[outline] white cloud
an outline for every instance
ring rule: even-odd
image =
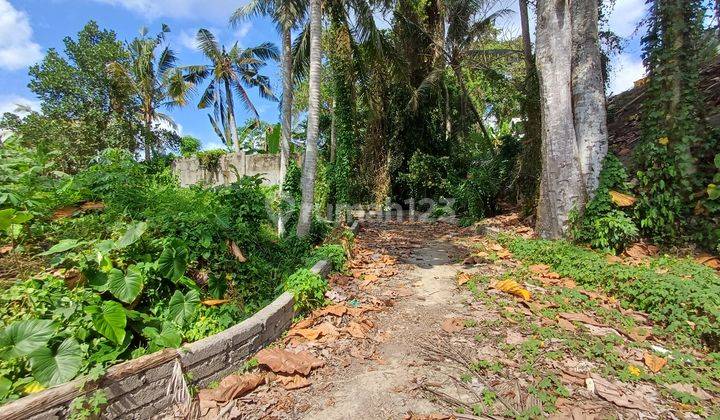
[[[208,19],[218,21],[226,22],[233,11],[242,6],[244,3],[236,0],[94,0],[104,3],[123,7],[149,19],[164,17],[179,18],[189,18]]]
[[[22,111],[17,111],[18,107],[27,107],[35,111],[40,111],[40,101],[33,99],[24,97],[17,95],[0,95],[0,117],[5,113],[15,113],[20,115],[24,115],[26,113]]]
[[[633,87],[634,82],[644,77],[646,73],[641,57],[635,57],[627,53],[623,53],[613,59],[613,71],[610,77],[610,92],[613,94],[618,94]]]
[[[646,0],[617,0],[613,9],[608,18],[608,22],[611,30],[621,37],[626,38],[632,36],[639,23],[646,11]]]
[[[28,66],[39,60],[42,56],[42,51],[40,45],[32,41],[32,31],[27,14],[14,8],[7,0],[0,0],[0,68],[11,70],[17,70]]]
[[[196,40],[196,31],[191,33],[182,30],[177,37],[179,44],[189,50],[196,51],[199,49]]]
[[[176,133],[177,135],[182,136],[183,134],[183,126],[175,121],[174,122],[174,126],[164,119],[156,119],[155,122],[158,128],[172,132]]]
[[[235,37],[239,40],[243,38],[252,30],[253,26],[252,22],[246,21],[240,24],[240,25],[234,33]]]

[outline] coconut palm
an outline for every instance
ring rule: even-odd
[[[314,198],[314,189],[318,151],[317,142],[319,130],[320,87],[322,48],[321,50],[322,14],[322,0],[310,0],[310,18],[309,79],[309,92],[308,111],[307,132],[305,148],[305,155],[301,180],[302,196],[300,212],[297,227],[297,236],[303,237],[309,234],[311,223]]]
[[[251,17],[261,15],[268,16],[275,22],[282,39],[282,59],[281,64],[283,76],[283,85],[280,160],[280,179],[284,179],[289,159],[290,143],[292,132],[293,75],[292,60],[292,40],[291,31],[299,25],[305,17],[308,3],[304,0],[252,0],[244,6],[236,10],[230,18],[231,25],[237,25],[242,21]]]
[[[159,55],[155,55],[158,48],[162,46],[169,28],[164,24],[162,30],[156,37],[147,37],[147,30],[143,28],[140,36],[127,45],[131,58],[129,66],[116,62],[112,62],[107,65],[107,69],[114,82],[117,89],[122,89],[137,97],[140,110],[140,117],[144,126],[144,156],[146,161],[151,158],[153,147],[157,147],[157,137],[153,130],[153,125],[159,121],[164,121],[175,129],[176,125],[171,117],[157,110],[163,106],[184,105],[186,96],[182,93],[187,91],[180,72],[175,65],[176,57],[172,49],[166,46],[162,50]]]
[[[257,119],[259,115],[245,88],[257,88],[261,97],[272,100],[277,100],[272,91],[268,77],[260,74],[260,70],[269,59],[275,60],[279,58],[277,47],[271,43],[264,43],[254,47],[242,49],[236,42],[229,51],[218,42],[215,36],[206,29],[199,29],[197,36],[197,43],[201,51],[210,61],[211,65],[201,65],[187,66],[182,69],[185,73],[185,80],[196,87],[210,77],[210,81],[198,103],[198,109],[213,108],[213,115],[209,115],[212,126],[221,139],[236,152],[240,152],[240,146],[235,115],[235,96]]]

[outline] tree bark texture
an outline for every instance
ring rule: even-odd
[[[293,82],[291,30],[287,25],[283,28],[282,39],[282,64],[283,82],[282,117],[280,145],[280,182],[284,182],[290,157],[290,144],[292,132],[292,115],[293,93]],[[284,218],[281,213],[278,217],[278,233],[281,237],[284,233]]]
[[[310,52],[309,75],[309,98],[307,131],[303,169],[301,180],[302,199],[297,229],[297,235],[302,238],[310,232],[314,199],[314,188],[316,172],[318,148],[317,144],[319,129],[321,58],[322,54],[321,45],[321,29],[322,5],[321,0],[310,0]]]

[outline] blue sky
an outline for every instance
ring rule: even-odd
[[[101,27],[116,31],[120,39],[126,40],[135,37],[143,25],[156,34],[163,22],[170,26],[169,42],[178,55],[180,64],[199,64],[205,62],[194,46],[194,35],[200,27],[210,29],[226,46],[236,42],[245,47],[269,41],[279,46],[279,39],[271,22],[264,18],[255,18],[236,28],[230,28],[227,23],[227,17],[247,0],[0,0],[0,113],[13,111],[18,103],[37,107],[37,101],[27,87],[27,68],[41,59],[45,51],[50,48],[62,49],[62,37],[74,35],[91,19],[97,21]],[[639,35],[634,33],[638,21],[642,18],[645,0],[617,0],[614,12],[610,17],[610,27],[627,40],[625,53],[615,59],[616,71],[611,78],[611,91],[619,92],[631,86],[633,81],[643,76],[644,72],[640,58]],[[219,147],[219,142],[209,124],[205,111],[190,106],[180,109],[174,109],[169,112],[180,126],[181,133],[195,136],[201,139],[206,148]],[[252,98],[263,120],[278,121],[278,104],[260,98],[253,91]],[[281,93],[280,71],[276,63],[270,63],[264,71],[270,78],[278,97]],[[519,35],[518,15],[513,13],[500,22],[507,30],[508,36]],[[498,0],[496,6],[517,10],[517,0]],[[237,120],[242,121],[250,115],[241,110]]]

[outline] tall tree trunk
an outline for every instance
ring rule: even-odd
[[[539,95],[539,90],[537,76],[537,71],[533,54],[529,23],[528,4],[527,0],[519,0],[524,56],[526,71],[524,87],[524,96],[522,102],[522,111],[525,116],[523,147],[519,164],[517,191],[517,198],[525,215],[530,215],[534,213],[536,206],[539,180],[542,168],[541,163],[541,125]]]
[[[318,151],[317,144],[319,129],[320,85],[321,61],[322,54],[321,45],[321,27],[322,5],[321,0],[310,0],[310,52],[309,75],[309,97],[307,131],[303,169],[301,180],[302,199],[297,229],[297,235],[304,238],[310,231],[314,198],[314,189]]]
[[[608,151],[608,138],[604,86],[598,36],[598,7],[597,0],[572,0],[571,5],[572,37],[572,101],[579,162],[588,198],[592,198],[598,185],[602,163]]]
[[[284,181],[286,176],[288,164],[290,157],[290,144],[292,132],[292,115],[293,93],[293,80],[291,30],[287,26],[283,28],[282,39],[282,61],[283,83],[282,119],[280,145],[280,178],[281,186]],[[278,217],[278,233],[281,237],[284,233],[284,218],[281,213]]]
[[[336,117],[335,113],[336,107],[336,100],[337,99],[333,98],[331,106],[331,123],[330,146],[330,162],[332,165],[335,161],[336,151],[337,146],[336,129]]]
[[[146,132],[144,142],[144,157],[146,162],[151,160],[152,156],[152,120],[153,114],[151,110],[146,110],[144,117],[145,128]]]
[[[572,26],[570,16],[569,0],[539,0],[537,6],[536,55],[541,97],[542,137],[542,172],[538,210],[537,228],[541,236],[547,238],[560,238],[567,233],[570,212],[574,209],[583,210],[586,197],[578,155],[572,104],[571,77]]]
[[[224,83],[226,97],[228,120],[232,142],[233,151],[237,153],[240,152],[239,135],[238,137],[237,126],[234,111],[234,103],[230,86],[229,82],[226,80]]]
[[[463,96],[463,100],[469,107],[473,114],[485,138],[489,140],[489,135],[484,124],[483,119],[481,115],[476,107],[472,101],[464,81],[464,78],[460,66],[452,66],[452,68],[456,77],[458,84],[461,89]]]

